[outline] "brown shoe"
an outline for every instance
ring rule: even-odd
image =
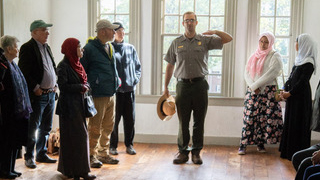
[[[187,155],[183,153],[179,152],[178,155],[173,161],[174,164],[182,164],[186,163],[189,159],[188,155]]]
[[[199,164],[200,166],[203,162],[199,154],[192,154],[192,162],[195,164]]]
[[[111,157],[113,156],[108,155],[103,157],[101,156],[97,156],[97,159],[103,163],[106,164],[118,164],[119,162],[119,160],[115,158]]]

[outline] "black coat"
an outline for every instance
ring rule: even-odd
[[[18,65],[24,76],[27,82],[28,86],[29,94],[31,101],[35,96],[34,92],[33,91],[37,84],[40,84],[42,81],[44,70],[42,57],[38,46],[36,41],[33,38],[21,46],[19,56],[19,60]],[[49,46],[47,46],[47,51],[49,54],[51,58],[54,69],[56,70],[56,66],[54,60],[51,50]]]
[[[57,69],[58,79],[58,83],[60,91],[60,96],[57,103],[56,114],[59,115],[67,116],[68,115],[73,116],[75,112],[84,115],[84,105],[83,101],[84,99],[84,95],[80,92],[83,92],[83,86],[80,81],[80,79],[77,74],[72,68],[69,63],[69,62],[65,57],[59,64]]]
[[[60,149],[59,158],[58,171],[66,175],[82,175],[90,172],[89,149],[89,144],[86,121],[84,113],[84,104],[83,102],[84,96],[82,92],[84,91],[83,86],[76,72],[74,71],[66,58],[64,58],[59,64],[57,69],[58,81],[60,92],[57,105],[56,112],[59,116],[60,136]]]
[[[311,133],[310,126],[312,111],[312,97],[310,83],[309,81],[311,77],[314,70],[313,66],[310,62],[300,66],[294,66],[290,76],[285,84],[285,90],[290,92],[291,96],[287,99],[286,106],[285,115],[284,128],[279,149],[281,152],[281,157],[291,160],[292,155],[296,152],[303,149],[310,147]]]
[[[22,118],[17,118],[15,115],[14,94],[12,78],[8,62],[5,58],[1,52],[0,59],[1,64],[0,67],[0,75],[1,73],[0,82],[3,88],[0,91],[0,112],[1,117],[0,126],[0,141],[1,147],[6,147],[10,146],[12,148],[20,148],[23,144],[24,146],[27,144],[28,130],[28,119]]]

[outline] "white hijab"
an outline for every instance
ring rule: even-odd
[[[316,42],[314,42],[309,34],[300,34],[298,38],[298,54],[295,60],[295,66],[300,66],[307,63],[312,63],[314,67],[314,75],[316,72],[316,67],[317,51],[317,47]]]

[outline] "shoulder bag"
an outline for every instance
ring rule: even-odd
[[[84,97],[84,107],[85,117],[94,117],[97,113],[97,111],[94,105],[93,96],[92,98],[91,92],[91,88],[89,91],[85,92]]]

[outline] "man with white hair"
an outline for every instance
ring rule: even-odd
[[[115,32],[114,29],[118,28],[118,25],[114,25],[109,21],[104,19],[97,22],[96,27],[97,36],[93,40],[89,40],[87,44],[84,47],[84,51],[83,58],[80,60],[87,74],[88,81],[92,89],[92,94],[97,112],[95,116],[89,119],[88,129],[89,135],[90,159],[91,168],[101,168],[102,163],[109,164],[118,164],[119,160],[114,158],[109,155],[110,136],[113,130],[115,114],[115,99],[114,95],[121,82],[117,73],[113,47],[110,42],[113,40]]]
[[[28,139],[25,156],[25,165],[30,168],[37,168],[34,159],[34,148],[36,145],[36,162],[55,163],[57,160],[50,158],[47,154],[47,149],[46,145],[52,126],[53,115],[55,106],[56,91],[57,87],[56,78],[56,67],[51,50],[47,43],[49,32],[48,28],[53,25],[46,23],[42,20],[34,20],[30,26],[30,30],[32,38],[27,42],[21,46],[18,65],[26,79],[28,86],[29,94],[33,111],[30,116],[29,125]]]

